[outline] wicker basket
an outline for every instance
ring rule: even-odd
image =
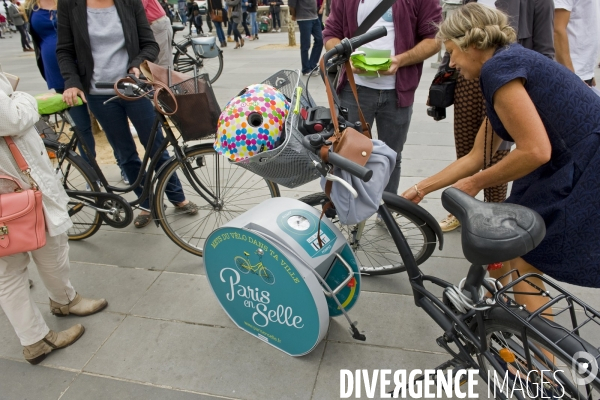
[[[294,114],[293,110],[297,100],[302,107],[314,107],[315,105],[304,84],[300,79],[299,71],[282,70],[262,82],[276,88],[291,100],[292,109],[287,116],[285,124],[285,140],[280,146],[272,150],[266,151],[241,161],[236,162],[235,164],[278,184],[290,188],[295,188],[318,178],[320,174],[312,162],[313,155],[302,145],[303,136],[297,129],[299,115]],[[297,99],[296,87],[302,88],[300,99]]]

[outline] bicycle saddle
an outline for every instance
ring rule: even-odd
[[[173,25],[172,24],[173,33],[175,33],[181,31],[185,29],[185,26]]]
[[[484,265],[492,263],[507,261],[524,255],[533,249],[541,242],[545,235],[545,224],[542,218],[537,212],[520,205],[500,203],[484,203],[455,188],[447,188],[442,195],[442,203],[445,209],[451,213],[460,221],[462,228],[461,238],[464,256],[470,262],[477,265]]]

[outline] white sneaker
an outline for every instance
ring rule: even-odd
[[[271,30],[272,33],[277,31],[274,29]]]
[[[281,31],[280,27],[278,30],[277,28],[277,32],[281,32]]]
[[[452,231],[456,229],[461,225],[459,221],[457,220],[455,216],[451,215],[447,215],[449,216],[447,217],[441,221],[440,222],[440,227],[443,232],[448,232]]]

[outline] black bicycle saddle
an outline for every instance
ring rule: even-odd
[[[173,32],[176,33],[176,32],[184,30],[186,28],[185,26],[173,25],[172,26]]]
[[[541,242],[545,235],[545,224],[541,216],[536,212],[523,206],[504,203],[484,203],[455,188],[447,188],[442,195],[442,203],[445,209],[451,213],[460,221],[462,229],[462,247],[465,258],[473,264],[480,265],[507,261],[524,255],[533,249]]]

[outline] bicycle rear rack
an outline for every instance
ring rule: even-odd
[[[589,392],[590,384],[600,391],[600,374],[598,370],[600,355],[598,348],[586,342],[581,333],[583,327],[590,324],[596,328],[600,328],[600,313],[583,301],[544,276],[532,273],[521,276],[518,271],[514,270],[502,276],[499,280],[516,272],[519,277],[506,286],[497,290],[494,297],[496,303],[508,312],[523,325],[523,341],[527,347],[527,332],[533,332],[538,336],[546,339],[552,351],[571,361],[571,365],[566,365],[578,374],[578,380],[583,379]],[[547,297],[549,301],[544,306],[533,312],[526,310],[525,306],[517,303],[508,294],[516,294]],[[534,290],[525,292],[515,290],[515,285],[522,282],[526,283]],[[580,349],[574,357],[562,349],[567,346]],[[538,279],[544,283],[548,289],[544,290],[532,281],[532,278]],[[542,334],[538,328],[545,326],[551,328],[543,330],[551,333],[552,338]],[[564,314],[569,316],[569,322],[561,320],[556,323],[552,322]]]

